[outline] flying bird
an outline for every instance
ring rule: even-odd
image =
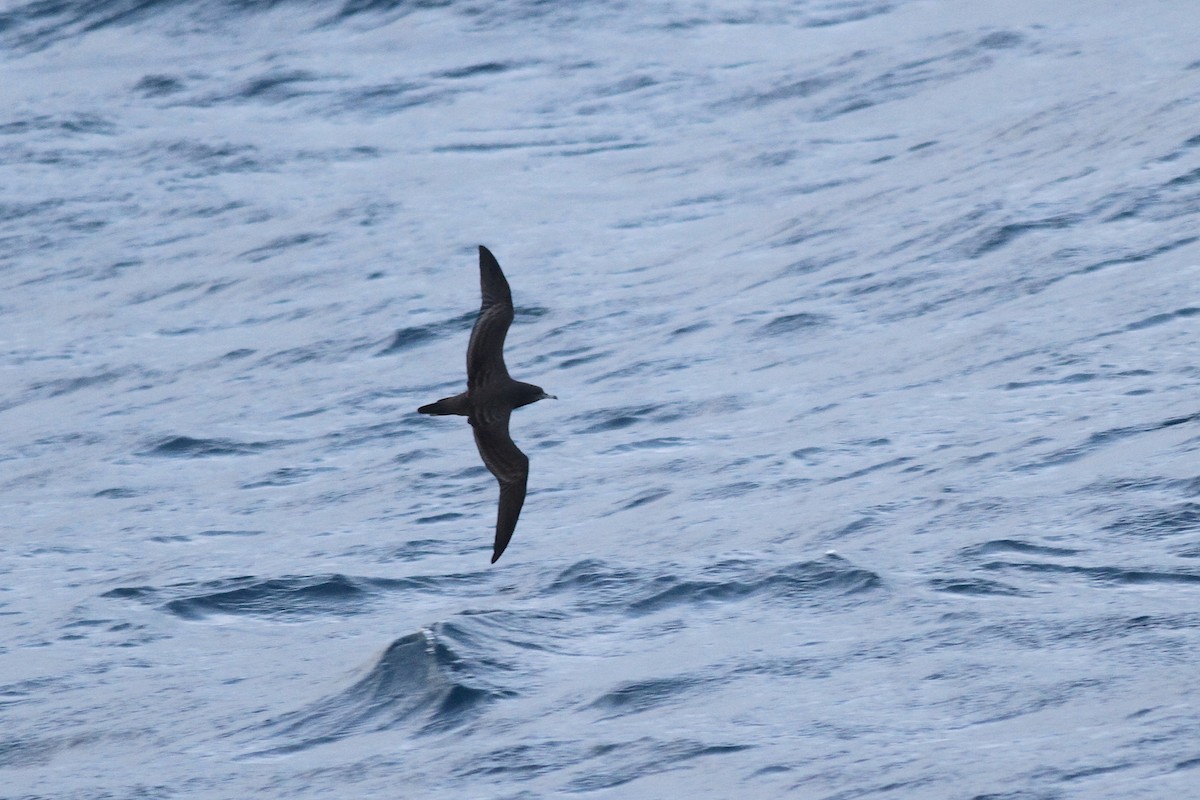
[[[510,287],[496,259],[482,244],[479,248],[479,258],[482,304],[467,347],[467,391],[417,408],[419,413],[434,415],[465,415],[472,427],[476,444],[483,462],[499,483],[500,493],[493,552],[491,564],[499,559],[512,538],[526,494],[529,465],[528,457],[514,444],[509,433],[509,423],[512,410],[544,399],[558,399],[538,386],[514,380],[508,373],[503,356],[504,340],[514,316]]]

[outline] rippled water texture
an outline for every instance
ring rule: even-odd
[[[1200,350],[1200,47],[1193,3],[956,3],[945,0],[813,0],[809,2],[534,2],[14,0],[0,9],[0,797],[540,798],[575,794],[609,798],[1183,798],[1200,786]],[[480,300],[475,246],[492,247],[510,278],[518,308],[506,351],[511,372],[561,397],[516,411],[511,431],[532,462],[528,502],[505,558],[489,566],[497,493],[462,419],[420,417],[415,407],[462,389],[466,340]]]

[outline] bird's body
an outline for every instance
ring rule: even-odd
[[[512,410],[545,398],[554,398],[538,386],[514,380],[510,377],[503,359],[504,340],[514,315],[510,288],[495,258],[486,247],[479,246],[482,303],[467,349],[467,368],[468,386],[465,392],[420,407],[417,411],[427,415],[466,415],[472,427],[477,447],[485,465],[499,482],[500,494],[492,563],[500,557],[511,539],[525,498],[529,465],[528,459],[509,436],[509,422]]]

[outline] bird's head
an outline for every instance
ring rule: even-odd
[[[528,405],[543,399],[557,399],[557,397],[546,392],[541,387],[534,385],[520,382],[517,396],[514,403],[514,408]]]

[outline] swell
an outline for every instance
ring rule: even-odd
[[[253,729],[260,746],[243,757],[268,756],[299,752],[357,735],[404,728],[414,735],[427,735],[456,728],[473,718],[489,703],[505,693],[472,681],[470,666],[445,639],[432,630],[423,630],[394,640],[360,678],[346,688],[319,699],[298,710],[270,719]]]
[[[717,604],[753,598],[763,601],[806,606],[861,602],[864,597],[883,586],[882,578],[874,572],[857,566],[836,554],[817,559],[781,565],[770,565],[744,560],[730,560],[696,570],[681,570],[677,568],[637,569],[614,567],[597,560],[581,561],[560,572],[544,590],[544,595],[571,595],[580,608],[595,610],[619,610],[638,616],[678,606]]]

